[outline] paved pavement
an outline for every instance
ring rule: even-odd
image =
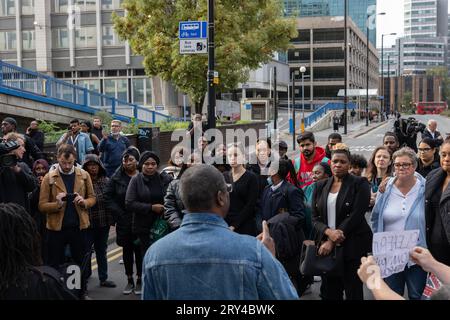
[[[115,232],[113,228],[111,228],[108,254],[109,280],[113,280],[117,284],[117,288],[105,288],[99,287],[98,277],[96,267],[96,261],[93,260],[92,265],[94,270],[88,285],[89,295],[92,299],[105,300],[135,300],[141,298],[135,294],[127,295],[123,295],[122,291],[126,284],[126,278],[123,265],[118,263],[122,256],[122,249],[115,244]],[[381,145],[383,136],[386,131],[392,130],[393,124],[393,119],[382,123],[374,122],[367,127],[363,121],[348,124],[348,134],[343,136],[343,140],[350,148],[352,152],[359,153],[369,158],[376,146]],[[432,118],[437,120],[438,124],[438,130],[444,134],[450,131],[450,118],[439,116],[434,116],[425,115],[415,117],[420,121],[425,123]],[[320,282],[316,282],[311,288],[302,298],[306,300],[319,300]],[[329,129],[314,134],[320,146],[326,145],[328,135],[333,131]],[[292,137],[286,133],[281,133],[282,138],[292,147]],[[365,299],[372,299],[371,293],[365,290]],[[341,135],[343,130],[340,128]],[[294,152],[298,153],[298,149]],[[290,149],[291,154],[293,149]]]

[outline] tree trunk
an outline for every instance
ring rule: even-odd
[[[196,101],[195,104],[195,113],[202,114],[202,110],[205,98],[205,96],[203,96],[200,101]]]

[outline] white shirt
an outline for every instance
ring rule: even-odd
[[[284,181],[283,179],[281,182],[280,182],[276,185],[272,185],[271,187],[272,191],[276,191],[277,189],[281,187],[281,186]]]
[[[338,193],[331,193],[331,191],[328,195],[327,202],[327,213],[328,227],[332,229],[336,229],[336,205]]]
[[[400,231],[404,230],[407,217],[418,195],[420,184],[419,180],[417,179],[416,183],[412,189],[405,195],[394,185],[393,186],[387,202],[386,208],[384,209],[383,216],[384,232],[395,231]]]

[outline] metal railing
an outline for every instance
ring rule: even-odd
[[[7,88],[9,93],[29,99],[59,106],[65,107],[92,114],[101,110],[109,112],[116,118],[130,122],[133,118],[141,122],[148,122],[153,123],[164,120],[168,121],[176,119],[166,115],[135,104],[130,103],[66,82],[60,80],[53,77],[7,63],[0,59],[0,88]]]
[[[309,127],[313,124],[319,120],[328,112],[332,110],[334,111],[337,110],[343,110],[344,108],[344,104],[345,103],[342,102],[338,103],[327,103],[317,109],[312,113],[309,116],[305,117],[305,127]],[[354,103],[350,103],[350,101],[347,105],[348,110],[356,109],[357,107],[358,106]]]

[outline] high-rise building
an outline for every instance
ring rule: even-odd
[[[448,0],[405,0],[404,5],[404,33],[407,38],[445,37],[448,35]]]
[[[295,76],[295,98],[298,104],[302,97],[302,76],[299,70],[302,66],[307,67],[304,76],[304,94],[305,108],[310,109],[331,102],[342,101],[342,97],[338,97],[338,92],[345,87],[345,61],[346,53],[344,49],[344,20],[329,16],[327,17],[313,17],[297,18],[298,37],[291,40],[293,47],[288,52],[288,62],[290,69],[290,74]],[[375,47],[369,41],[369,57],[367,57],[367,44],[366,34],[359,29],[349,17],[347,28],[348,35],[347,60],[347,89],[363,89],[367,87],[366,76],[367,58],[369,62],[369,88],[378,88],[379,73],[378,75],[379,56]],[[286,106],[288,102],[287,95],[280,93],[280,105]]]
[[[0,59],[27,68],[52,75],[65,81],[91,89],[130,103],[146,106],[161,112],[179,115],[182,110],[183,101],[182,97],[169,82],[164,81],[157,77],[147,78],[143,66],[143,57],[133,55],[129,45],[119,39],[113,28],[111,16],[114,11],[121,15],[125,12],[121,8],[121,0],[0,0]],[[73,23],[68,23],[70,3],[74,9],[72,13]],[[94,106],[97,101],[90,101]]]
[[[285,15],[290,16],[295,15],[301,17],[328,16],[344,16],[344,10],[345,0],[284,0]],[[376,5],[376,0],[348,0],[348,14],[360,29],[361,31],[365,32],[366,28],[367,14],[375,13]],[[370,31],[369,39],[372,44],[376,46],[376,27]]]

